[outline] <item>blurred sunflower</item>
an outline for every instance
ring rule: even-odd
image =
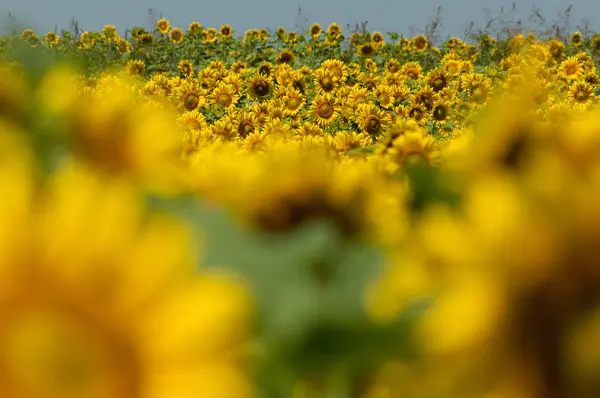
[[[170,29],[171,26],[169,21],[166,19],[161,19],[156,23],[156,27],[158,31],[162,34],[166,34],[169,33]]]
[[[183,43],[184,39],[184,35],[182,30],[178,27],[174,27],[170,32],[169,35],[170,39],[173,43],[178,45]]]

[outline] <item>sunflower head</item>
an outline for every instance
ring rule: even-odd
[[[233,32],[233,30],[231,26],[227,24],[220,27],[220,34],[222,39],[228,39],[232,38]]]
[[[276,56],[275,61],[278,64],[293,64],[295,57],[294,53],[289,49],[284,49]]]
[[[190,61],[186,59],[180,61],[178,65],[178,69],[183,76],[186,77],[192,77],[194,73],[193,68],[193,63]]]
[[[321,34],[322,33],[322,29],[320,25],[318,23],[314,23],[316,24],[311,25],[309,29],[309,33],[311,37],[315,40],[317,40]]]
[[[145,75],[146,71],[146,66],[144,62],[139,60],[129,60],[126,66],[128,72],[130,76],[139,76],[143,77]]]
[[[248,83],[247,89],[249,97],[253,99],[264,99],[268,97],[272,92],[273,88],[272,83],[272,78],[263,75],[259,73],[257,73],[248,79]]]
[[[175,44],[179,44],[183,43],[184,37],[183,31],[178,27],[175,27],[170,31],[169,36],[171,41]]]
[[[166,19],[162,18],[164,19],[161,19],[156,23],[156,27],[158,31],[162,34],[166,34],[169,32],[170,28],[170,22]]]
[[[418,52],[422,52],[426,51],[429,46],[429,41],[426,36],[422,35],[414,36],[411,42],[412,47]]]

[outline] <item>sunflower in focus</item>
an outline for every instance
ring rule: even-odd
[[[339,105],[335,98],[331,94],[325,93],[326,94],[317,95],[313,101],[308,112],[308,116],[317,124],[322,127],[327,126],[335,122],[339,114]]]
[[[568,80],[576,80],[580,78],[583,72],[583,68],[580,60],[576,57],[569,57],[563,61],[560,65],[558,69],[560,76]]]
[[[378,106],[372,103],[366,103],[358,106],[356,113],[356,120],[362,131],[372,136],[377,136],[381,135],[386,127],[389,123],[389,118],[385,112],[381,110]]]
[[[211,103],[216,104],[222,106],[227,109],[232,109],[236,105],[239,98],[232,86],[224,82],[220,82],[210,95]]]
[[[179,110],[184,110],[191,111],[203,108],[206,104],[206,91],[200,87],[198,80],[193,78],[186,79],[183,79],[180,85],[173,90],[173,98]]]
[[[589,105],[593,103],[595,99],[595,95],[593,91],[593,87],[588,83],[584,81],[577,81],[569,88],[568,97],[571,102],[576,104],[585,106]]]
[[[247,93],[250,98],[255,99],[264,99],[272,93],[273,89],[272,78],[264,75],[260,73],[256,73],[248,79],[247,84]]]

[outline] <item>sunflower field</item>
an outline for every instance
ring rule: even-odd
[[[185,30],[161,18],[151,30],[136,27],[121,35],[111,24],[99,32],[50,32],[41,37],[29,28],[0,39],[0,396],[11,398],[476,398],[590,398],[600,396],[600,74],[600,35],[572,34],[568,39],[521,34],[502,41],[485,34],[472,41],[453,37],[437,45],[424,35],[408,38],[392,33],[357,31],[347,35],[335,22],[324,29],[315,23],[306,32],[251,30],[238,37],[230,25],[208,29],[195,21]]]

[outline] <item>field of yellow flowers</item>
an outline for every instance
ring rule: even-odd
[[[195,21],[185,31],[162,18],[151,31],[137,27],[121,35],[109,24],[100,32],[50,32],[41,37],[29,29],[0,40],[0,396],[22,398],[432,398],[436,397],[589,398],[600,396],[600,123],[599,92],[600,34],[589,38],[576,31],[568,40],[521,35],[502,41],[483,34],[473,44],[454,37],[436,46],[426,36],[402,37],[394,33],[354,32],[346,37],[340,25],[312,25],[307,32],[252,30],[237,38],[231,26],[205,28]]]

